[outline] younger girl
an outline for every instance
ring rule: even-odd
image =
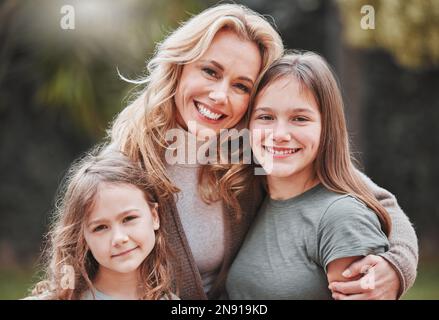
[[[164,239],[163,231],[160,227],[161,210],[157,203],[157,198],[153,188],[142,169],[119,152],[106,151],[98,155],[89,154],[73,165],[69,172],[57,206],[54,223],[49,234],[49,248],[46,252],[47,256],[46,279],[38,284],[33,291],[33,298],[54,299],[169,299],[175,298],[171,292],[171,270],[167,259],[169,254]]]
[[[267,173],[266,182],[269,194],[263,204],[230,271],[227,281],[227,291],[231,299],[326,299],[337,296],[328,289],[328,282],[343,281],[342,271],[355,261],[370,254],[381,254],[389,248],[386,236],[390,233],[390,219],[386,211],[369,191],[351,161],[341,95],[334,76],[324,59],[313,53],[294,53],[283,57],[272,65],[260,81],[257,94],[251,109],[250,124],[252,152]],[[373,274],[364,279],[363,286],[374,286]]]

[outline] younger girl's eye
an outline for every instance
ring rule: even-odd
[[[206,67],[202,68],[202,71],[209,75],[209,76],[216,77],[217,75],[217,74],[213,69]]]
[[[96,227],[93,229],[93,232],[98,232],[106,229],[108,227],[104,225],[100,225]]]
[[[123,219],[123,223],[131,221],[137,218],[137,216],[128,216]]]

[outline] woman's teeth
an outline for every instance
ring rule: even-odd
[[[213,120],[217,120],[223,116],[223,114],[214,113],[202,105],[197,102],[195,102],[196,107],[197,109],[201,114],[209,119]]]
[[[295,153],[301,149],[299,148],[291,148],[279,150],[275,150],[274,148],[268,147],[264,147],[268,152],[273,154],[276,155],[282,155],[291,154]]]

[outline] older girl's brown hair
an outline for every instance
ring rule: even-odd
[[[85,241],[84,230],[87,217],[94,204],[99,186],[103,183],[119,184],[123,183],[132,185],[143,191],[144,197],[152,210],[157,202],[157,197],[154,187],[141,167],[119,152],[98,147],[74,163],[69,170],[59,192],[55,207],[52,226],[47,236],[48,241],[45,253],[45,279],[37,284],[32,292],[33,296],[49,299],[79,299],[86,290],[94,291],[92,282],[98,270],[99,264],[94,258]],[[172,272],[169,262],[169,251],[165,241],[164,228],[159,228],[156,232],[156,242],[152,251],[140,266],[140,277],[144,292],[143,299],[159,299],[165,296],[171,298],[171,278]],[[73,289],[61,284],[66,275],[66,265],[74,268],[74,282]],[[159,205],[157,211],[161,224],[166,222],[162,221],[163,216]]]
[[[257,92],[253,94],[247,116],[249,118],[258,95],[261,91],[276,80],[292,77],[300,82],[302,90],[306,88],[311,92],[317,103],[321,114],[322,127],[319,148],[314,164],[317,177],[326,188],[335,192],[345,194],[351,194],[363,202],[376,213],[386,234],[389,235],[391,230],[391,220],[386,210],[373,195],[360,177],[354,166],[354,158],[350,150],[342,97],[337,81],[332,70],[324,58],[314,52],[305,52],[293,51],[273,63],[262,77],[257,86]]]

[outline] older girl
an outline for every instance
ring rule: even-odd
[[[251,145],[255,156],[267,173],[266,182],[268,194],[231,269],[227,282],[227,290],[231,299],[326,299],[332,296],[327,283],[343,280],[342,272],[353,262],[370,254],[382,254],[388,250],[388,237],[391,233],[391,220],[385,208],[377,201],[353,165],[349,147],[341,95],[335,79],[328,65],[319,55],[309,52],[289,54],[273,64],[262,78],[251,110],[250,127],[252,140]],[[363,282],[364,287],[374,286],[376,280],[371,272]],[[367,295],[361,294],[357,298],[366,299]],[[338,297],[338,293],[334,290],[333,297]]]

